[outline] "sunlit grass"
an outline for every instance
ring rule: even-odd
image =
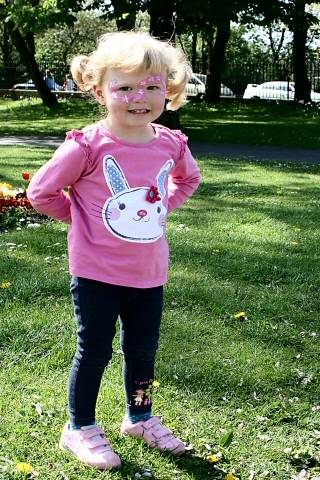
[[[237,143],[257,145],[267,145],[308,148],[320,148],[320,138],[319,129],[320,123],[319,106],[309,106],[297,105],[292,102],[243,102],[239,100],[223,100],[218,106],[211,106],[204,103],[189,103],[180,109],[180,118],[182,127],[193,141],[199,141],[223,143]],[[57,108],[51,110],[46,107],[36,98],[16,101],[0,99],[0,135],[49,135],[64,136],[66,132],[74,128],[81,128],[100,119],[104,115],[94,100],[80,100],[74,101],[60,100]]]
[[[9,232],[0,236],[0,281],[10,281],[10,288],[0,289],[0,457],[0,479],[11,480],[25,478],[14,469],[20,461],[31,465],[39,480],[92,479],[130,479],[142,467],[150,467],[158,480],[212,480],[220,472],[223,479],[232,471],[243,480],[248,480],[253,471],[257,479],[290,480],[305,467],[311,478],[319,474],[320,468],[317,445],[320,417],[319,394],[319,244],[320,238],[319,215],[319,167],[310,165],[263,163],[202,157],[199,161],[204,181],[195,196],[169,218],[168,237],[171,247],[170,279],[167,286],[161,342],[157,364],[157,377],[161,385],[155,400],[155,411],[193,448],[185,457],[175,460],[148,449],[132,439],[120,437],[118,431],[124,410],[124,398],[121,375],[122,357],[118,352],[119,342],[115,340],[112,364],[105,374],[98,405],[98,420],[106,429],[113,446],[123,459],[123,469],[114,473],[98,473],[79,464],[56,448],[60,430],[67,417],[66,383],[75,347],[75,325],[69,295],[69,278],[66,254],[66,226],[57,222],[43,225],[38,228]],[[21,169],[33,172],[52,155],[51,149],[0,147],[1,181],[19,182]],[[207,461],[207,455],[223,452],[224,456],[217,469]],[[235,439],[227,449],[223,448],[223,436],[232,430]],[[237,319],[235,314],[244,311],[245,319]]]

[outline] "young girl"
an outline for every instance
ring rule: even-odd
[[[112,355],[112,345],[117,317],[121,319],[121,344],[124,356],[124,376],[127,410],[120,430],[122,434],[142,438],[149,446],[178,455],[184,453],[185,445],[153,415],[151,394],[154,383],[154,364],[158,344],[163,302],[163,286],[167,281],[168,251],[165,228],[167,215],[190,197],[200,182],[199,170],[186,144],[187,140],[183,134],[152,123],[163,112],[166,98],[170,101],[167,108],[176,109],[184,102],[184,91],[189,75],[189,67],[183,54],[173,46],[159,41],[144,33],[118,32],[102,36],[95,51],[91,55],[75,57],[71,69],[74,80],[82,91],[92,91],[99,103],[105,106],[108,112],[107,118],[95,124],[68,133],[66,139],[49,162],[41,168],[30,183],[27,196],[37,210],[54,218],[71,224],[68,236],[70,271],[72,275],[71,290],[78,327],[78,345],[70,375],[68,388],[70,417],[62,432],[60,448],[70,451],[82,462],[100,469],[120,467],[121,462],[102,430],[96,423],[95,408],[102,375]],[[65,186],[69,188],[70,197],[64,191]]]

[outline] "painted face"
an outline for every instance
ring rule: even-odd
[[[165,98],[166,88],[166,84],[165,79],[163,75],[150,75],[144,78],[135,85],[124,84],[116,79],[111,80],[108,85],[110,95],[113,100],[119,102],[128,104],[143,100],[147,101],[149,93],[157,94]]]
[[[157,119],[163,111],[165,105],[166,83],[166,78],[164,73],[152,72],[136,72],[128,73],[119,69],[111,69],[106,72],[104,80],[100,88],[95,89],[96,96],[99,102],[107,107],[108,113],[108,124],[112,126],[112,132],[119,136],[125,137],[129,134],[140,131],[141,134],[148,129],[150,134],[150,123]]]

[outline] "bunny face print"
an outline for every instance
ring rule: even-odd
[[[160,194],[150,200],[150,190],[150,186],[145,186],[130,188],[123,172],[114,157],[107,155],[103,161],[104,174],[108,186],[113,195],[105,202],[102,212],[102,216],[105,227],[115,236],[125,241],[140,243],[149,243],[154,242],[163,236],[165,228],[167,209],[164,202],[164,199],[167,193],[166,188],[166,181],[169,173],[174,164],[172,159],[168,160],[160,170],[157,176],[157,185],[156,190]]]

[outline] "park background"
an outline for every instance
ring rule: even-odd
[[[300,161],[258,160],[253,156],[242,157],[196,154],[204,180],[193,198],[169,218],[168,237],[171,247],[171,265],[157,366],[158,389],[155,393],[155,411],[190,446],[186,456],[178,460],[148,449],[138,441],[118,436],[124,405],[121,373],[122,355],[116,338],[112,363],[105,375],[98,407],[98,418],[125,463],[119,473],[97,472],[78,464],[56,448],[61,428],[66,419],[66,382],[75,346],[75,327],[68,290],[69,279],[66,249],[67,226],[37,217],[32,211],[16,204],[0,210],[0,478],[6,480],[36,478],[40,480],[109,479],[132,479],[149,467],[157,480],[257,480],[314,480],[320,478],[319,329],[319,162],[305,163],[302,150]],[[0,5],[1,61],[3,96],[0,102],[0,200],[11,198],[26,189],[29,177],[54,153],[50,146],[4,145],[9,136],[30,138],[54,136],[62,139],[65,131],[93,122],[104,114],[91,99],[58,98],[43,82],[41,62],[52,69],[59,63],[67,70],[72,55],[94,50],[96,36],[109,30],[138,28],[175,42],[186,50],[195,71],[208,75],[207,98],[202,102],[188,102],[178,113],[180,124],[192,142],[243,144],[320,151],[319,106],[309,101],[310,88],[316,88],[318,53],[318,5],[300,1],[241,1],[185,2],[127,1],[99,2],[3,0]],[[290,66],[290,79],[298,85],[296,102],[259,102],[220,98],[220,83],[229,65],[238,65],[233,81],[242,76],[244,63],[259,75],[281,73],[280,65]],[[11,98],[11,81],[34,80],[40,97]],[[272,65],[272,70],[263,70],[263,65]]]

